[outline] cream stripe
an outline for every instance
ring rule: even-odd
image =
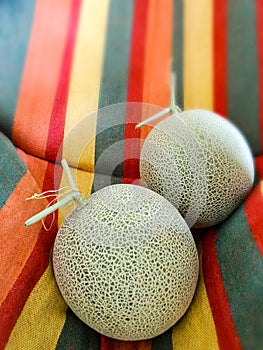
[[[202,269],[200,268],[199,280],[194,298],[187,312],[181,320],[174,326],[172,335],[173,345],[174,349],[189,350],[193,349],[198,350],[210,349],[217,350],[219,349],[215,327],[206,291],[203,276]],[[202,265],[201,253],[200,255],[200,265]]]
[[[5,349],[7,350],[22,349],[32,350],[39,349],[55,349],[58,340],[66,318],[66,311],[67,307],[57,288],[51,265],[50,264],[31,293],[23,309],[11,334]]]
[[[212,37],[213,33],[212,26],[213,0],[185,0],[184,3],[184,109],[199,108],[213,110],[213,54]]]

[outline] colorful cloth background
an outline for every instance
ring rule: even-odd
[[[263,104],[263,2],[259,0],[134,0],[36,0],[20,1],[1,0],[0,5],[0,151],[0,223],[0,349],[17,350],[44,349],[73,350],[191,350],[242,349],[257,350],[263,348]],[[99,334],[82,323],[65,304],[57,288],[52,271],[51,252],[57,230],[65,214],[62,209],[56,216],[51,229],[47,232],[40,222],[29,228],[24,228],[24,221],[47,206],[47,200],[24,201],[33,194],[60,187],[66,183],[65,176],[56,162],[65,157],[71,166],[78,186],[87,197],[93,189],[96,180],[100,187],[109,182],[135,183],[139,178],[138,159],[141,145],[148,132],[147,128],[135,130],[134,125],[145,117],[139,103],[154,105],[149,110],[168,106],[170,97],[169,83],[171,67],[177,74],[177,104],[184,109],[199,108],[214,110],[235,123],[248,139],[254,155],[257,174],[254,188],[243,204],[224,223],[212,228],[194,232],[200,255],[201,269],[195,297],[188,311],[176,325],[165,333],[151,340],[132,342],[113,340]],[[70,140],[84,119],[88,142],[79,154],[80,139]],[[103,107],[123,102],[119,115],[107,113]],[[136,113],[131,112],[132,106],[136,106]],[[46,221],[47,227],[51,220],[50,216]]]

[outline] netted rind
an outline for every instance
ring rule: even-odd
[[[169,117],[157,124],[147,137],[142,148],[140,163],[140,172],[143,182],[146,186],[167,198],[180,212],[186,219],[190,227],[204,227],[216,224],[227,218],[243,200],[252,188],[254,175],[253,157],[245,139],[240,132],[231,122],[211,112],[202,110],[189,110]]]
[[[198,277],[199,262],[195,243],[188,227],[177,210],[164,198],[154,192],[140,186],[119,184],[106,187],[91,195],[84,206],[75,209],[64,221],[56,237],[53,254],[54,273],[60,290],[65,300],[80,319],[99,332],[110,337],[125,340],[137,340],[155,337],[170,328],[186,311],[193,297]]]

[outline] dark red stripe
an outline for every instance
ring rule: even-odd
[[[256,243],[262,255],[263,255],[263,223],[262,216],[263,198],[263,194],[261,191],[260,184],[255,188],[253,190],[247,198],[245,202],[245,211],[247,219],[251,232]]]
[[[203,267],[203,273],[205,285],[211,309],[213,316],[217,334],[218,341],[220,348],[225,349],[237,350],[242,348],[238,338],[232,317],[227,298],[221,274],[216,252],[216,238],[217,232],[215,229],[209,231],[204,238],[203,253],[202,257]]]
[[[261,154],[263,151],[263,1],[261,0],[256,0],[256,14],[257,36],[258,58],[259,86],[259,103],[260,123],[260,127],[261,149]]]
[[[149,0],[139,1],[141,0],[135,0],[134,9],[134,15],[131,40],[131,47],[130,60],[127,102],[143,102],[143,86],[144,68],[145,46],[147,27],[147,23]],[[134,141],[124,144],[124,178],[138,179],[140,178],[139,171],[140,140],[140,130],[135,130],[135,126],[140,120],[140,113],[134,114],[130,112],[129,106],[128,105],[126,119],[126,126],[124,134],[124,142],[130,138]]]
[[[255,163],[257,175],[259,179],[259,180],[263,180],[263,153],[262,155],[255,157]]]
[[[49,129],[46,147],[46,151],[45,158],[48,160],[55,161],[57,157],[58,150],[59,150],[63,140],[64,134],[64,128],[66,112],[69,87],[72,62],[74,52],[75,40],[77,32],[80,11],[82,0],[73,0],[71,6],[70,15],[67,38],[65,45],[64,53],[58,83],[57,90],[54,102],[51,116]]]
[[[100,338],[100,350],[114,350],[114,340],[111,338],[109,338],[105,336],[101,335]]]
[[[214,57],[214,111],[224,116],[227,116],[227,0],[214,0],[213,13],[213,37],[214,47],[213,51]]]

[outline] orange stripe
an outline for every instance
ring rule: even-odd
[[[45,208],[46,201],[29,201],[25,202],[25,198],[32,196],[32,193],[39,192],[39,188],[29,171],[20,181],[4,207],[2,209],[0,213],[0,218],[2,229],[0,232],[0,246],[4,248],[1,253],[0,258],[1,274],[0,279],[2,287],[0,291],[0,304],[2,303],[21,272],[35,245],[39,231],[41,230],[41,222],[34,225],[34,228],[26,228],[23,224],[26,219]],[[16,208],[16,211],[11,211],[10,208]],[[9,235],[11,231],[13,235]]]
[[[29,172],[34,180],[37,184],[39,188],[39,191],[42,191],[42,188],[46,171],[47,167],[47,162],[44,160],[40,158],[29,155],[20,149],[17,149],[17,152],[20,158],[23,160],[27,167]],[[30,194],[33,195],[33,193]]]
[[[150,338],[149,340],[145,340],[138,342],[138,350],[151,350],[152,345],[152,341]]]
[[[143,85],[143,102],[164,107],[168,107],[170,103],[170,82],[172,53],[172,26],[173,2],[170,0],[165,0],[161,2],[150,0],[148,14],[145,55]],[[146,126],[140,129],[141,133],[140,136],[143,141],[151,130],[152,129]],[[154,108],[149,107],[149,110],[154,110]],[[142,119],[146,119],[146,117],[142,115]],[[158,112],[156,110],[153,114]]]
[[[62,2],[58,0],[38,0],[36,8],[31,37],[25,66],[16,110],[12,135],[13,140],[20,148],[24,149],[29,153],[42,157],[45,156],[46,143],[48,134],[50,118],[57,87],[58,80],[67,32],[71,1],[65,0]],[[41,126],[41,132],[38,131]]]
[[[143,87],[143,102],[153,104],[160,106],[168,107],[170,103],[170,81],[172,53],[172,13],[173,9],[171,0],[164,0],[161,2],[154,0],[150,0],[148,14],[146,39],[145,58],[144,66]]]

